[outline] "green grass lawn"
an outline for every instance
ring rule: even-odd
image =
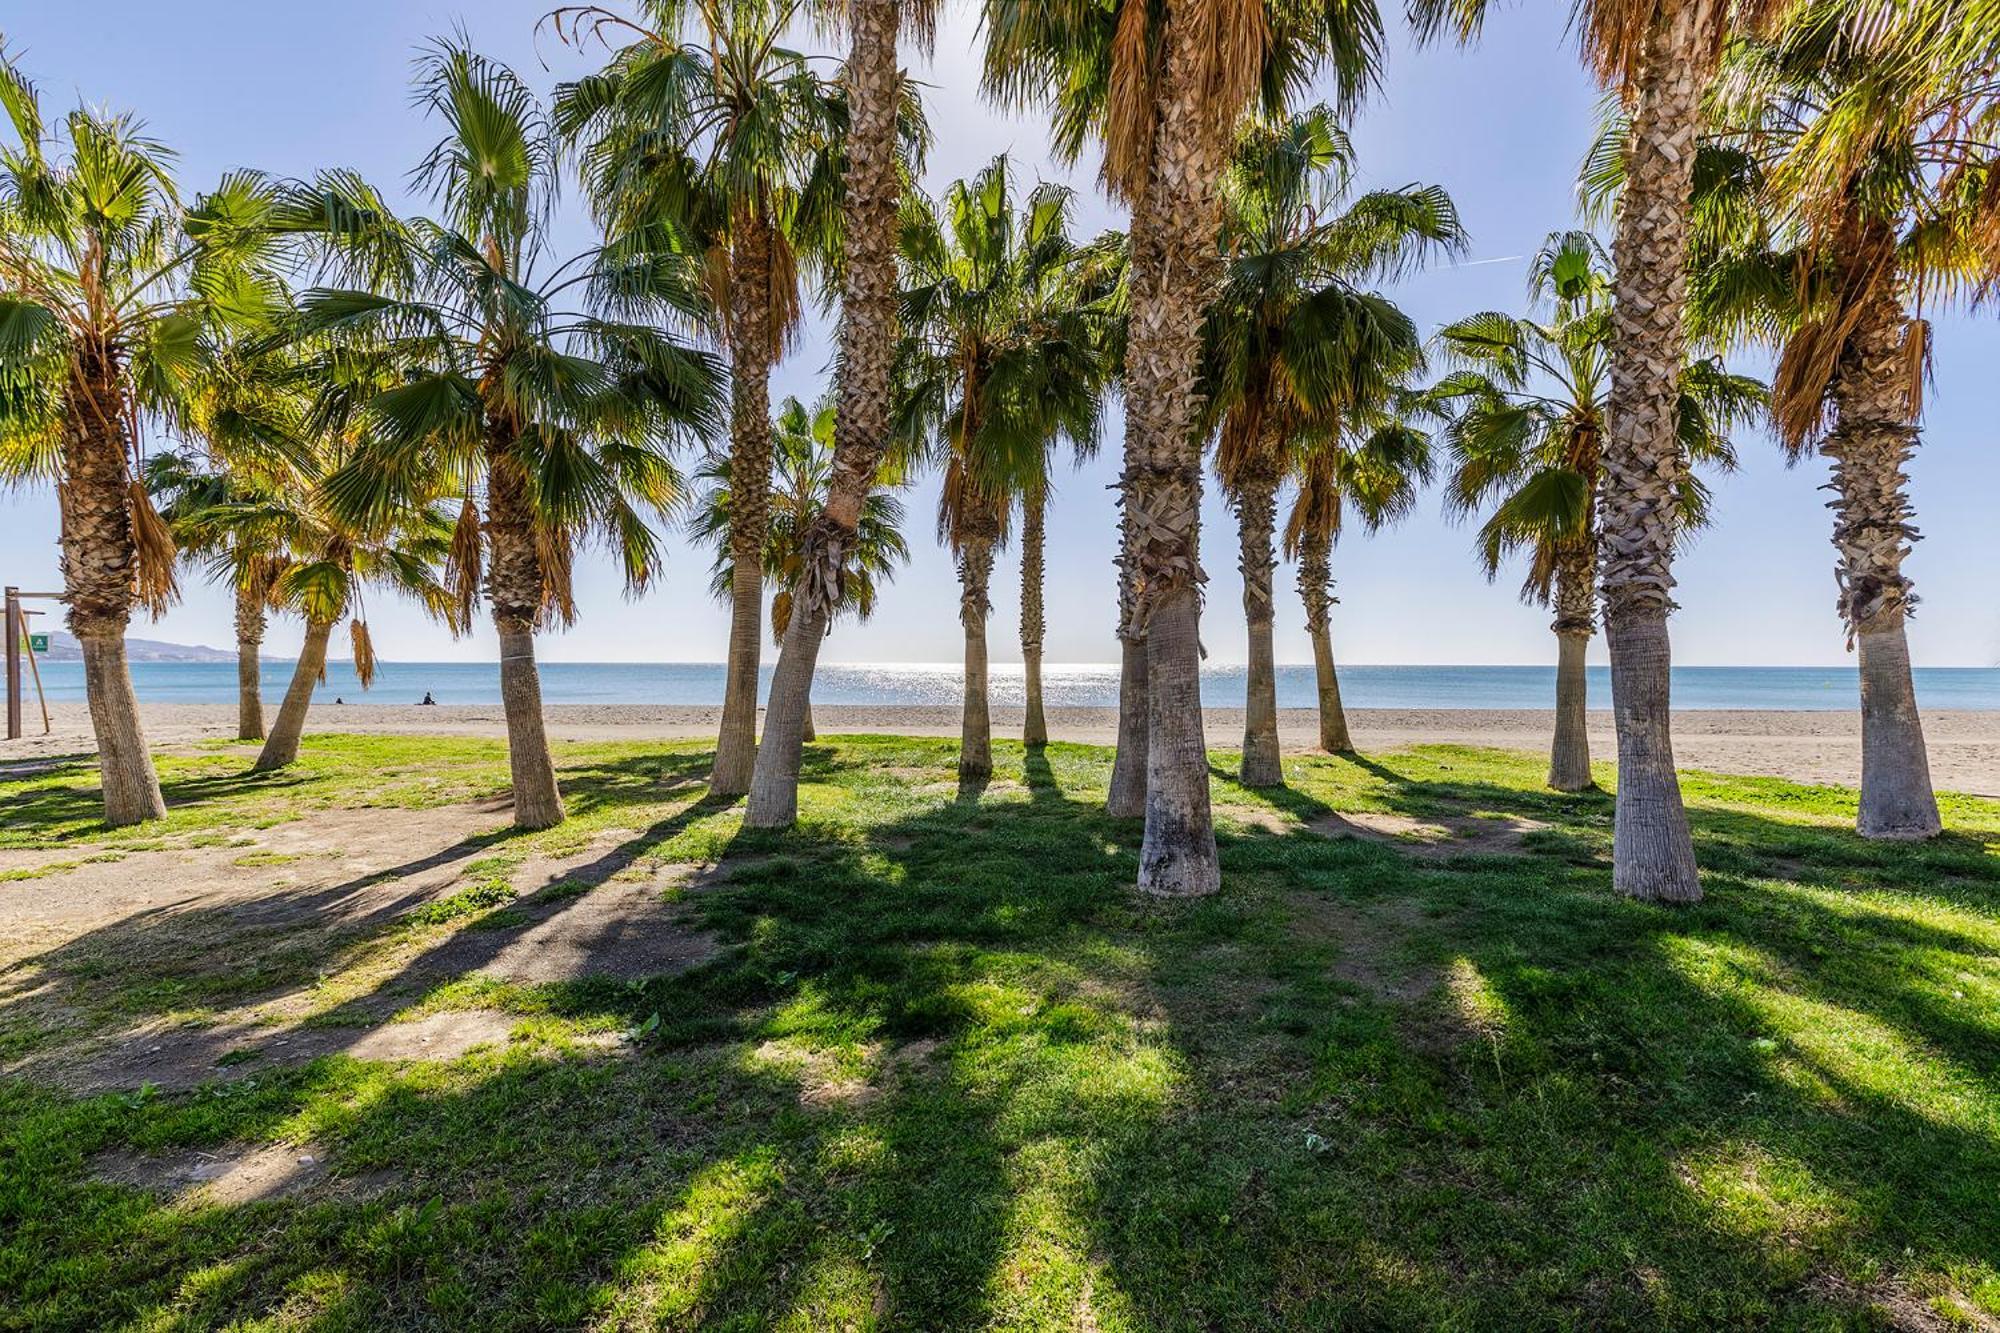
[[[1225,887],[1199,903],[1148,902],[1132,893],[1139,828],[1101,815],[1108,750],[998,745],[993,784],[960,790],[949,741],[849,737],[809,748],[800,826],[781,836],[740,831],[737,807],[701,799],[707,754],[691,746],[563,745],[558,752],[575,820],[550,834],[483,838],[463,891],[258,979],[260,987],[332,987],[394,932],[471,930],[507,906],[493,873],[616,828],[634,864],[723,861],[729,872],[676,891],[724,949],[694,971],[645,984],[440,982],[412,1009],[493,1008],[519,1018],[513,1039],[446,1064],[385,1064],[332,1055],[300,1069],[164,1092],[75,1097],[20,1079],[0,1080],[0,1327],[1197,1329],[1991,1326],[2000,1316],[2000,803],[1946,798],[1947,836],[1924,847],[1868,845],[1852,834],[1853,792],[1760,779],[1686,778],[1707,901],[1677,910],[1619,900],[1609,886],[1610,798],[1543,792],[1537,758],[1441,747],[1368,759],[1288,758],[1281,792],[1215,781]],[[447,806],[503,790],[505,751],[495,743],[312,737],[295,772],[249,780],[241,746],[162,762],[173,816],[135,836],[93,824],[93,775],[81,766],[0,785],[0,845],[57,849],[69,864],[120,853],[119,870],[333,808]],[[326,1191],[229,1207],[99,1181],[101,1153],[313,1143],[368,1192]],[[228,960],[189,960],[170,994],[153,968],[121,976],[119,924],[98,931],[68,1021],[98,1026],[200,1009]],[[1332,812],[1535,821],[1516,846],[1472,853],[1321,836]],[[32,1053],[54,1028],[6,1021],[66,964],[33,956],[0,968],[0,1052]],[[0,896],[61,893],[62,868],[0,884]]]

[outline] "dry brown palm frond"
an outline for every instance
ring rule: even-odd
[[[547,525],[538,525],[535,534],[538,558],[542,573],[541,624],[544,628],[565,628],[573,624],[577,615],[573,584],[573,543],[567,531]]]
[[[796,253],[781,229],[773,228],[771,234],[770,259],[768,271],[768,305],[772,336],[771,357],[775,362],[795,350],[802,321],[802,308]]]
[[[1617,90],[1628,104],[1635,98],[1641,81],[1649,36],[1673,13],[1669,0],[1578,0],[1575,11],[1583,55],[1604,87]],[[1773,30],[1797,0],[1671,0],[1675,3],[1695,6],[1701,29],[1697,36],[1704,78],[1718,66],[1727,38],[1736,31],[1763,34]]]
[[[135,552],[135,589],[139,599],[156,618],[177,598],[176,547],[170,529],[157,512],[143,484],[135,479],[128,484],[128,502]]]
[[[1131,203],[1143,197],[1150,173],[1154,134],[1158,113],[1159,45],[1154,39],[1147,0],[1125,0],[1114,37],[1105,120],[1103,178],[1111,193]]]
[[[1925,387],[1932,374],[1932,342],[1930,320],[1918,318],[1910,320],[1906,328],[1901,348],[1907,420],[1915,422],[1921,419],[1924,405]]]
[[[1844,349],[1864,315],[1879,283],[1894,281],[1895,252],[1893,244],[1871,246],[1872,253],[1845,269],[1824,311],[1805,320],[1786,342],[1771,383],[1771,418],[1783,447],[1795,457],[1813,449],[1828,423],[1827,395]]]
[[[1196,25],[1195,42],[1201,61],[1196,75],[1211,132],[1226,134],[1233,130],[1243,109],[1257,91],[1271,43],[1270,14],[1265,0],[1196,0],[1183,11],[1187,20]]]
[[[370,688],[376,672],[376,658],[367,623],[358,617],[350,620],[350,636],[354,668],[363,690]]]
[[[483,541],[480,515],[474,502],[469,495],[464,501],[452,534],[442,581],[451,593],[453,611],[446,621],[457,633],[470,628],[480,589],[482,574]]]

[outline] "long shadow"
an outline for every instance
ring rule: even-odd
[[[1773,892],[1732,871],[1711,875],[1709,903],[1678,913],[1616,899],[1605,868],[1579,855],[1602,842],[1602,804],[1383,769],[1364,796],[1417,815],[1469,808],[1518,813],[1553,825],[1514,854],[1436,865],[1388,848],[1257,830],[1229,842],[1225,892],[1201,904],[1135,902],[1132,827],[1101,815],[1102,756],[1021,756],[1026,795],[913,798],[905,781],[869,778],[865,750],[815,759],[811,779],[851,783],[865,838],[819,823],[729,840],[731,874],[689,894],[690,908],[732,947],[715,965],[632,989],[628,1018],[660,1020],[627,1058],[581,1055],[529,1041],[422,1078],[366,1081],[334,1059],[233,1096],[51,1106],[43,1095],[5,1091],[30,1127],[0,1144],[25,1186],[0,1201],[28,1256],[18,1308],[51,1300],[65,1261],[90,1260],[98,1277],[67,1321],[80,1328],[165,1315],[211,1325],[270,1316],[313,1274],[351,1323],[764,1325],[856,1321],[924,1329],[1121,1323],[1144,1328],[1725,1325],[1861,1321],[1833,1280],[1866,1287],[1854,1257],[1989,1274],[2000,1217],[2000,1141],[1941,1102],[1864,1079],[1770,1017],[1787,996],[1838,1004],[1897,1026],[1917,1053],[1990,1070],[1991,1032],[1910,989],[1911,952],[1982,963],[1976,932],[1841,914],[1812,893]],[[319,1124],[346,1168],[392,1176],[382,1202],[329,1208],[310,1197],[263,1207],[250,1243],[242,1207],[178,1210],[84,1184],[88,1154],[136,1138],[155,1145],[256,1141],[300,1122]],[[1436,984],[1423,992],[1371,991],[1340,964],[1371,948],[1432,967]],[[1300,935],[1301,917],[1395,903],[1403,937]],[[681,810],[589,864],[613,872],[725,808]],[[1695,809],[1698,830],[1748,846],[1796,827]],[[1345,802],[1316,786],[1259,794],[1307,821]],[[1758,1206],[1796,1203],[1820,1228],[1802,1242],[1768,1230]],[[605,766],[607,800],[638,788],[641,769]],[[228,1280],[189,1284],[189,1270],[248,1254]],[[1828,950],[1881,925],[1887,944],[1872,952]],[[950,742],[920,753],[948,780]]]

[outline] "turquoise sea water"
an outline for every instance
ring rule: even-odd
[[[1355,708],[1545,708],[1553,705],[1553,667],[1356,665],[1340,672],[1344,703]],[[1674,671],[1674,706],[1683,709],[1833,710],[1857,708],[1857,679],[1853,668],[1683,667]],[[720,664],[552,663],[542,664],[543,698],[550,704],[718,705],[722,699],[723,673]],[[496,663],[383,663],[372,690],[363,692],[348,663],[331,663],[316,701],[413,705],[428,690],[440,704],[495,704],[499,699]],[[961,674],[954,665],[822,665],[815,682],[814,701],[829,705],[950,705],[960,698]],[[134,663],[133,676],[142,702],[234,703],[236,694],[234,663]],[[2000,709],[2000,668],[1918,668],[1915,674],[1920,704],[1933,709]],[[1043,672],[1049,706],[1111,706],[1116,704],[1118,668],[1114,665],[1050,665]],[[1244,668],[1218,665],[1203,672],[1203,701],[1212,706],[1240,706],[1244,699]],[[1316,699],[1310,666],[1279,667],[1278,700],[1280,707],[1311,707]],[[81,664],[48,662],[41,670],[52,701],[83,699]],[[992,678],[993,701],[1001,706],[1021,702],[1020,667],[995,666]],[[264,678],[266,696],[275,704],[289,679],[289,664],[267,663]],[[1608,669],[1590,670],[1591,704],[1610,706]]]

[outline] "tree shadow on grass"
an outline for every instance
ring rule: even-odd
[[[92,1273],[66,1322],[79,1326],[164,1313],[216,1324],[315,1299],[363,1323],[766,1325],[1240,1328],[1862,1322],[1859,1304],[1910,1265],[1966,1283],[1991,1278],[2000,1142],[1952,1068],[1975,1069],[1989,1032],[1943,1008],[1906,1007],[1911,954],[1980,966],[1980,928],[1917,920],[1873,952],[1824,951],[1834,928],[1871,931],[1810,878],[1791,893],[1724,872],[1695,910],[1651,908],[1612,897],[1606,871],[1539,837],[1516,855],[1423,862],[1392,848],[1253,829],[1226,838],[1226,890],[1207,902],[1154,904],[1131,896],[1136,828],[1101,815],[1103,754],[1022,759],[1024,786],[971,803],[865,772],[869,758],[950,771],[950,742],[828,755],[808,777],[847,796],[862,834],[813,813],[789,834],[717,830],[730,874],[687,894],[691,909],[732,947],[711,965],[623,992],[628,1020],[659,1024],[624,1058],[525,1041],[441,1071],[401,1073],[336,1058],[231,1095],[70,1104],[17,1089],[14,1214],[22,1310],[55,1298],[56,1274]],[[395,1175],[385,1197],[177,1211],[83,1182],[87,1154],[116,1143],[210,1145],[311,1127],[349,1169]],[[1363,907],[1436,973],[1434,989],[1390,998],[1341,980],[1342,940],[1301,933],[1304,915]],[[1412,771],[1409,811],[1447,800],[1547,820],[1558,837],[1592,844],[1598,805]],[[1404,799],[1381,772],[1367,788],[1323,784],[1316,765],[1288,813]],[[1897,1041],[1848,1041],[1833,1008],[1880,1021]],[[1900,1061],[1895,1078],[1871,1079],[1870,1058]]]

